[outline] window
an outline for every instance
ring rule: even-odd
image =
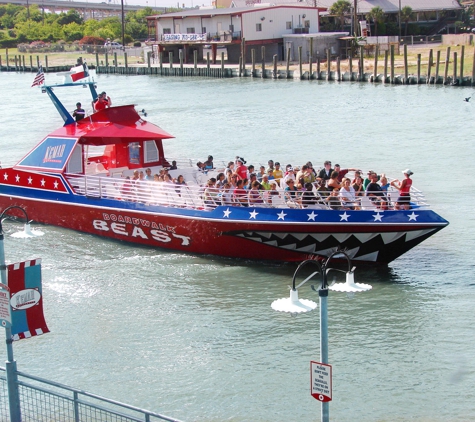
[[[288,30],[292,29],[292,23],[293,22],[289,21],[287,22],[286,23],[286,29]]]
[[[304,23],[304,27],[306,28],[310,28],[310,20],[305,20]]]
[[[140,146],[138,142],[132,142],[128,144],[129,156],[129,163],[136,164],[140,164]]]
[[[68,163],[67,169],[67,173],[81,173],[83,168],[82,163],[82,145],[78,144],[75,147]]]
[[[171,34],[171,28],[163,28],[163,34]]]
[[[202,27],[202,34],[204,34],[208,31],[206,31],[206,27]]]
[[[187,28],[187,33],[190,34],[194,34],[195,32],[195,28],[193,27],[189,27],[191,28]]]
[[[257,23],[256,26],[256,32],[261,32],[262,30],[262,25],[261,23]]]
[[[144,163],[146,163],[157,162],[159,158],[158,150],[156,144],[156,142],[152,140],[153,141],[145,141],[144,144]]]

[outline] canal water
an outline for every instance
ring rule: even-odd
[[[147,77],[97,76],[98,90],[106,90],[115,105],[134,103],[149,114],[147,118],[177,137],[164,143],[168,158],[204,159],[209,155],[228,160],[238,155],[257,165],[270,159],[299,166],[309,160],[319,167],[327,158],[344,166],[371,169],[398,177],[406,167],[414,171],[414,184],[423,191],[436,211],[449,221],[451,225],[386,267],[356,269],[356,281],[372,284],[374,290],[351,297],[331,292],[329,298],[329,356],[333,369],[333,400],[330,405],[331,421],[467,421],[475,419],[475,292],[474,267],[475,200],[473,175],[475,103],[463,101],[473,93],[471,88],[372,85],[367,83],[234,79],[226,80]],[[45,236],[30,241],[9,236],[21,225],[5,221],[7,262],[43,258],[44,308],[51,334],[13,343],[19,370],[188,421],[319,421],[320,405],[310,394],[310,360],[319,360],[319,312],[290,317],[271,310],[271,301],[286,296],[296,265],[242,261],[184,254],[128,245],[53,227],[41,226]],[[3,166],[16,162],[49,132],[63,124],[46,95],[31,86],[33,74],[2,73],[0,79],[3,100],[0,107],[0,159]],[[90,107],[86,88],[63,94],[72,111],[77,100]],[[306,284],[299,296],[318,301],[317,295]],[[5,359],[5,349],[0,347],[0,361]]]

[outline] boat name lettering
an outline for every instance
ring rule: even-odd
[[[144,227],[150,227],[153,229],[158,229],[172,233],[176,232],[175,231],[175,227],[170,226],[166,226],[160,223],[151,222],[148,220],[141,219],[133,217],[119,215],[113,214],[103,213],[103,219],[107,221],[121,222],[124,223],[133,224],[137,226],[140,225]]]
[[[139,226],[134,226],[132,231],[127,230],[127,227],[125,223],[115,222],[109,222],[101,220],[93,220],[93,228],[100,231],[111,231],[116,234],[128,237],[147,239],[150,237],[159,242],[166,243],[171,242],[173,238],[181,240],[181,246],[188,246],[190,243],[190,237],[181,235],[174,233],[174,227],[172,231],[159,230],[158,226],[163,226],[160,224],[158,225],[152,221],[151,226],[157,226],[157,229],[152,228],[152,229],[146,232]]]
[[[62,162],[63,155],[66,147],[66,144],[60,144],[62,145],[53,146],[49,146],[46,148],[45,157],[44,155],[43,163],[49,162],[60,163]],[[60,159],[57,158],[62,158]]]

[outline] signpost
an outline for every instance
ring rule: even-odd
[[[327,364],[311,361],[311,395],[317,400],[321,402],[328,402],[332,400],[332,366]]]
[[[0,283],[0,323],[2,327],[9,328],[11,327],[11,319],[10,298],[10,290],[8,286],[4,284]]]

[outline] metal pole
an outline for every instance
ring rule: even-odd
[[[326,268],[325,265],[322,269],[322,285],[319,291],[320,319],[320,357],[321,363],[328,364],[328,306],[327,308],[328,290],[326,280]],[[329,402],[321,402],[321,422],[329,422]]]
[[[13,356],[12,335],[10,326],[5,328],[6,338],[7,353],[6,370],[7,384],[9,400],[10,414],[10,418],[11,422],[21,422],[21,413],[19,395],[17,375],[17,366]],[[3,218],[3,212],[0,218],[0,267],[1,283],[7,286],[6,267],[4,245],[4,237],[1,222],[1,218]]]

